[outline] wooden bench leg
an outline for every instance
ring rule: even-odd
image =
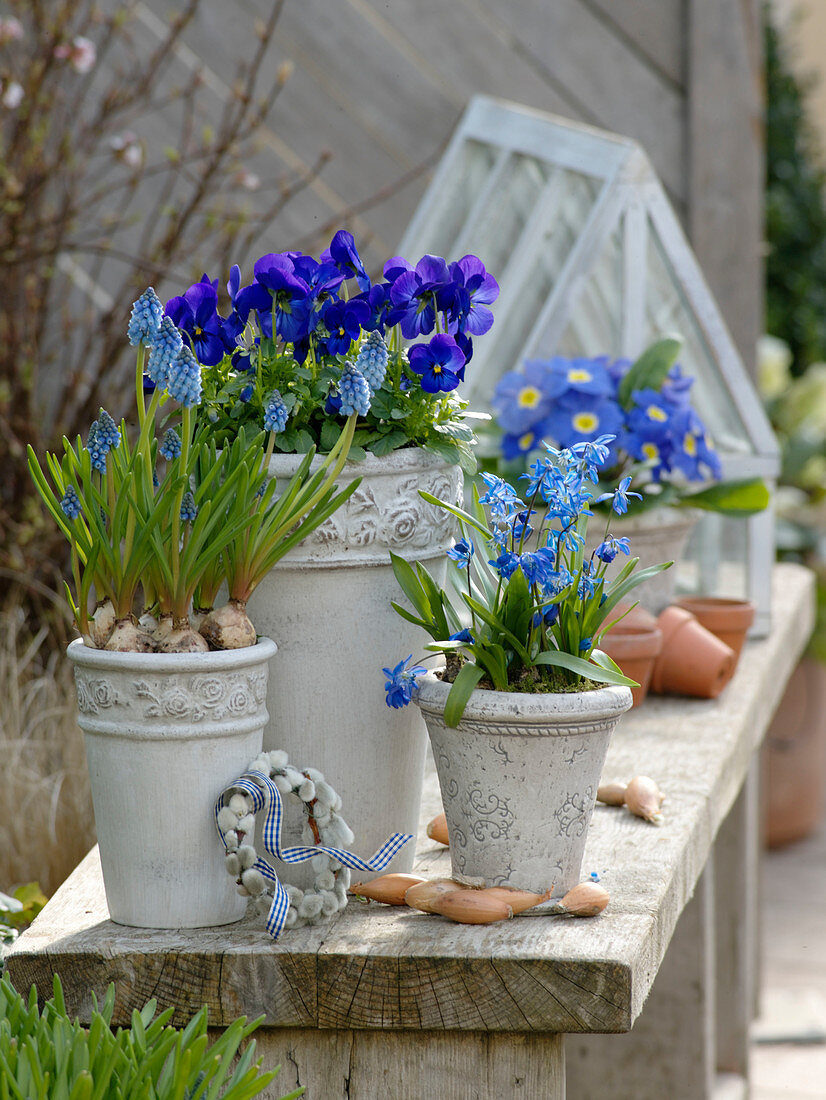
[[[256,1032],[257,1053],[263,1057],[266,1070],[280,1063],[281,1071],[269,1089],[260,1095],[266,1100],[274,1100],[300,1085],[306,1085],[305,1100],[418,1100],[434,1097],[445,1100],[565,1100],[565,1066],[561,1034],[409,1031],[346,1031],[263,1028]]]
[[[683,911],[646,1004],[630,1033],[613,1035],[566,1035],[567,1100],[603,1100],[607,1097],[632,1097],[637,1100],[710,1100],[715,1087],[714,870],[711,859],[698,883],[696,892]]]

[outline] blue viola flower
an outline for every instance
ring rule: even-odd
[[[385,378],[388,359],[388,350],[382,337],[378,331],[370,331],[361,345],[355,364],[356,369],[362,374],[373,393],[380,389]]]
[[[295,271],[294,258],[287,254],[274,254],[270,253],[257,260],[254,266],[255,281],[268,291],[271,297],[271,311],[275,321],[275,331],[286,342],[291,343],[307,334],[309,286]],[[267,313],[259,308],[259,318],[263,324]],[[273,335],[271,318],[269,327],[268,337]]]
[[[171,298],[166,305],[166,314],[187,337],[191,348],[199,362],[208,366],[217,365],[229,349],[225,341],[223,328],[224,322],[217,314],[217,291],[205,274],[201,281],[192,285],[183,295]]]
[[[421,376],[421,387],[427,393],[450,392],[460,384],[459,372],[464,365],[464,357],[461,350],[452,336],[445,334],[437,334],[426,344],[419,344],[410,348],[408,356],[411,369]]]
[[[363,324],[367,320],[369,312],[366,303],[356,298],[350,301],[330,300],[322,314],[322,320],[328,334],[323,341],[326,351],[331,354],[346,354],[350,349],[352,342],[360,338]]]
[[[78,518],[82,512],[80,501],[74,486],[68,485],[59,503],[62,510],[68,519],[73,520]]]
[[[425,673],[426,669],[422,666],[406,667],[412,659],[412,653],[407,658],[401,661],[393,668],[383,668],[382,671],[387,678],[385,685],[386,699],[387,706],[398,709],[409,704],[416,686],[416,677]]]
[[[393,284],[399,276],[406,272],[413,270],[413,265],[408,262],[405,258],[399,256],[395,256],[386,261],[383,268],[383,275],[389,285]]]
[[[457,567],[462,568],[469,567],[472,558],[474,554],[474,549],[473,544],[463,537],[450,549],[446,551],[447,556],[456,563]]]
[[[134,346],[140,344],[151,345],[160,326],[163,315],[163,306],[154,289],[149,286],[133,304],[127,330],[128,342]]]
[[[159,447],[159,454],[168,461],[172,461],[178,458],[182,451],[182,442],[180,437],[175,429],[168,428]]]
[[[191,523],[196,519],[198,513],[198,509],[195,503],[194,496],[190,490],[184,493],[181,504],[180,515],[181,521]]]
[[[352,364],[348,364],[343,371],[340,379],[338,388],[341,399],[341,414],[348,416],[354,413],[365,417],[369,411],[372,395],[370,388],[367,382],[357,369]]]
[[[179,353],[183,345],[181,333],[169,316],[164,316],[149,354],[147,364],[147,373],[154,384],[165,390],[168,381],[170,366]]]
[[[239,400],[243,403],[249,403],[254,393],[254,387],[252,384],[248,384],[239,392]]]
[[[605,563],[612,563],[620,551],[627,556],[630,554],[630,545],[628,537],[616,538],[609,536],[599,544],[594,553],[599,560]]]
[[[328,249],[323,252],[320,258],[322,262],[331,261],[346,278],[355,277],[361,291],[369,291],[371,283],[355,245],[354,239],[351,233],[342,229],[335,234]]]
[[[549,369],[548,364],[537,361],[526,361],[523,371],[507,371],[498,382],[491,400],[492,406],[496,412],[499,425],[504,431],[513,435],[520,435],[544,420],[553,407],[554,400],[564,392],[565,387],[561,375]]]
[[[458,641],[468,645],[471,645],[475,643],[475,637],[468,628],[464,628],[459,631],[449,636],[449,640],[454,641]]]
[[[186,409],[200,404],[202,390],[200,365],[191,349],[185,343],[169,366],[168,378],[166,388],[170,396]]]
[[[499,285],[493,276],[486,272],[485,266],[479,258],[473,255],[467,255],[450,265],[450,274],[454,283],[465,292],[463,304],[457,322],[458,330],[476,335],[482,335],[488,332],[494,322],[493,312],[487,307],[499,297]]]
[[[264,431],[284,432],[288,418],[288,411],[281,394],[279,390],[274,389],[269,396],[264,414]]]
[[[399,321],[404,338],[410,339],[431,333],[436,323],[437,296],[453,285],[446,261],[441,257],[427,254],[418,262],[415,269],[402,270],[393,281],[390,291],[391,304],[399,311]],[[384,272],[387,276],[387,265]]]
[[[367,331],[383,331],[387,322],[387,313],[389,305],[389,299],[388,294],[389,284],[375,284],[368,291],[360,294],[357,299],[365,302],[368,308],[368,315],[362,327]]]

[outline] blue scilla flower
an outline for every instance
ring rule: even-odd
[[[66,517],[72,520],[77,519],[81,514],[81,504],[75,489],[72,485],[67,486],[63,497],[60,502],[60,506]]]
[[[623,552],[626,556],[630,554],[630,545],[628,537],[616,538],[608,536],[595,550],[595,556],[601,561],[607,563],[613,562],[619,552]]]
[[[401,661],[393,668],[382,668],[383,672],[387,678],[385,685],[386,697],[387,706],[398,709],[409,704],[416,686],[416,677],[425,673],[426,669],[422,666],[406,667],[412,659],[412,654],[405,659]]]
[[[470,645],[475,644],[475,637],[468,628],[464,628],[459,631],[449,636],[449,640],[454,641],[458,641]]]
[[[146,370],[149,377],[156,385],[162,388],[166,388],[168,382],[171,364],[175,360],[183,345],[181,333],[169,317],[164,315],[157,332],[149,354]]]
[[[552,626],[558,619],[560,610],[559,603],[554,603],[548,605],[541,610],[534,612],[532,623],[534,627],[538,627],[542,624],[548,626]]]
[[[540,548],[539,550],[522,554],[519,560],[519,566],[529,584],[537,584],[544,587],[550,583],[554,574],[554,556],[551,551],[546,548]]]
[[[180,517],[182,521],[192,523],[196,518],[198,513],[198,509],[195,503],[194,496],[191,491],[187,491],[184,495],[182,500],[180,512]]]
[[[166,389],[170,396],[185,408],[190,408],[200,403],[202,391],[201,380],[201,368],[193,352],[187,345],[183,345],[176,356],[169,365],[169,371]]]
[[[628,497],[635,497],[642,500],[641,494],[629,491],[629,487],[631,482],[631,476],[622,478],[613,494],[611,509],[618,515],[626,513],[628,509]]]
[[[97,441],[108,450],[117,448],[120,444],[121,438],[118,428],[114,420],[108,412],[101,408],[97,423]]]
[[[127,330],[127,334],[130,344],[135,345],[144,344],[151,345],[160,326],[163,315],[163,305],[152,287],[148,287],[133,304],[130,319]]]
[[[461,568],[465,568],[469,566],[474,553],[474,546],[466,539],[462,538],[450,549],[446,551],[447,556],[456,563],[457,567]]]
[[[276,388],[270,395],[264,413],[264,427],[266,431],[280,432],[284,431],[288,417],[288,411],[281,394]]]
[[[99,425],[97,420],[91,424],[89,431],[86,444],[86,448],[90,455],[92,467],[103,475],[106,471],[106,457],[110,448],[99,437]]]
[[[173,428],[169,428],[166,432],[160,445],[159,450],[160,455],[169,462],[179,457],[182,451],[182,444],[181,439],[177,432]]]
[[[516,509],[520,510],[525,507],[524,502],[520,500],[512,486],[496,475],[483,471],[479,474],[489,490],[480,499],[480,503],[487,506],[490,513],[493,517],[502,518],[510,516]]]
[[[385,377],[388,359],[388,351],[381,334],[377,331],[371,331],[361,345],[355,364],[356,369],[362,374],[373,392],[380,389]]]
[[[338,390],[342,401],[341,408],[342,414],[347,415],[354,413],[364,416],[369,412],[372,395],[369,384],[360,372],[353,365],[349,365],[343,370],[339,383]]]
[[[494,560],[490,560],[489,563],[500,575],[503,579],[508,580],[519,566],[520,561],[519,556],[509,551],[505,550]]]

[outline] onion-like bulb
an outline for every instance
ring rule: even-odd
[[[391,873],[377,878],[367,883],[358,883],[351,885],[349,893],[390,905],[405,905],[405,893],[413,886],[424,881],[421,877],[402,873]]]
[[[446,817],[445,813],[441,813],[427,824],[426,831],[428,837],[444,845],[449,845],[449,841]]]
[[[433,911],[454,921],[466,924],[484,924],[509,919],[513,916],[513,910],[509,905],[497,898],[488,896],[486,890],[460,889],[445,894],[433,901]]]
[[[625,794],[625,804],[631,813],[642,818],[651,823],[658,825],[662,823],[662,817],[660,810],[665,797],[654,780],[646,776],[637,776],[628,784]]]
[[[437,880],[422,881],[412,886],[405,892],[404,899],[407,905],[422,912],[429,913],[434,913],[433,903],[438,899],[446,894],[466,888],[452,880],[443,879]]]

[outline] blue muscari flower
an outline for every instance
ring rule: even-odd
[[[87,439],[86,448],[90,455],[92,467],[103,475],[106,471],[106,457],[110,448],[106,443],[99,439],[99,425],[97,420],[91,424]]]
[[[151,380],[158,386],[166,389],[169,378],[170,367],[182,348],[183,342],[181,334],[170,317],[164,316],[157,332],[149,354],[146,370]]]
[[[630,545],[628,537],[614,538],[609,536],[597,547],[594,553],[597,558],[603,562],[608,563],[613,562],[619,551],[626,555],[630,555]]]
[[[147,344],[151,345],[160,326],[163,315],[163,305],[152,287],[148,287],[133,304],[130,319],[127,330],[127,335],[131,345]]]
[[[369,411],[372,394],[368,383],[354,365],[348,364],[344,369],[340,378],[338,388],[341,399],[341,414],[348,416],[355,413],[364,417]]]
[[[462,538],[450,549],[446,551],[448,557],[452,559],[459,568],[464,568],[469,566],[474,553],[474,546],[466,539]]]
[[[281,394],[276,388],[269,396],[264,415],[264,427],[265,431],[283,432],[286,426],[288,415],[288,411]]]
[[[63,497],[60,502],[60,506],[65,515],[71,520],[77,519],[81,514],[81,504],[75,489],[72,485],[67,486]]]
[[[107,451],[119,447],[121,440],[120,434],[117,426],[114,420],[108,412],[101,408],[97,423],[97,440],[100,445],[105,447]]]
[[[170,396],[184,407],[189,408],[200,403],[202,390],[201,383],[201,368],[193,352],[187,345],[183,345],[177,355],[169,365],[169,371],[166,389]]]
[[[191,491],[187,491],[184,495],[182,500],[180,512],[180,517],[182,521],[192,523],[196,518],[198,513],[198,509],[195,503],[194,496]]]
[[[179,457],[182,451],[182,443],[179,435],[173,428],[169,428],[166,432],[159,448],[159,454],[169,462]]]
[[[361,373],[369,385],[372,392],[379,390],[385,377],[388,359],[388,351],[381,334],[377,331],[371,331],[361,345],[355,364],[356,369]]]
[[[462,642],[466,644],[471,645],[475,643],[475,637],[468,628],[464,628],[459,631],[449,636],[449,640]]]
[[[489,560],[489,564],[498,572],[503,579],[508,580],[516,570],[520,563],[519,556],[511,552],[505,550],[494,560]]]
[[[409,704],[416,686],[416,677],[425,673],[426,669],[422,666],[406,667],[412,659],[412,654],[405,659],[401,661],[393,668],[382,668],[383,672],[388,679],[385,684],[387,706],[398,709]]]

